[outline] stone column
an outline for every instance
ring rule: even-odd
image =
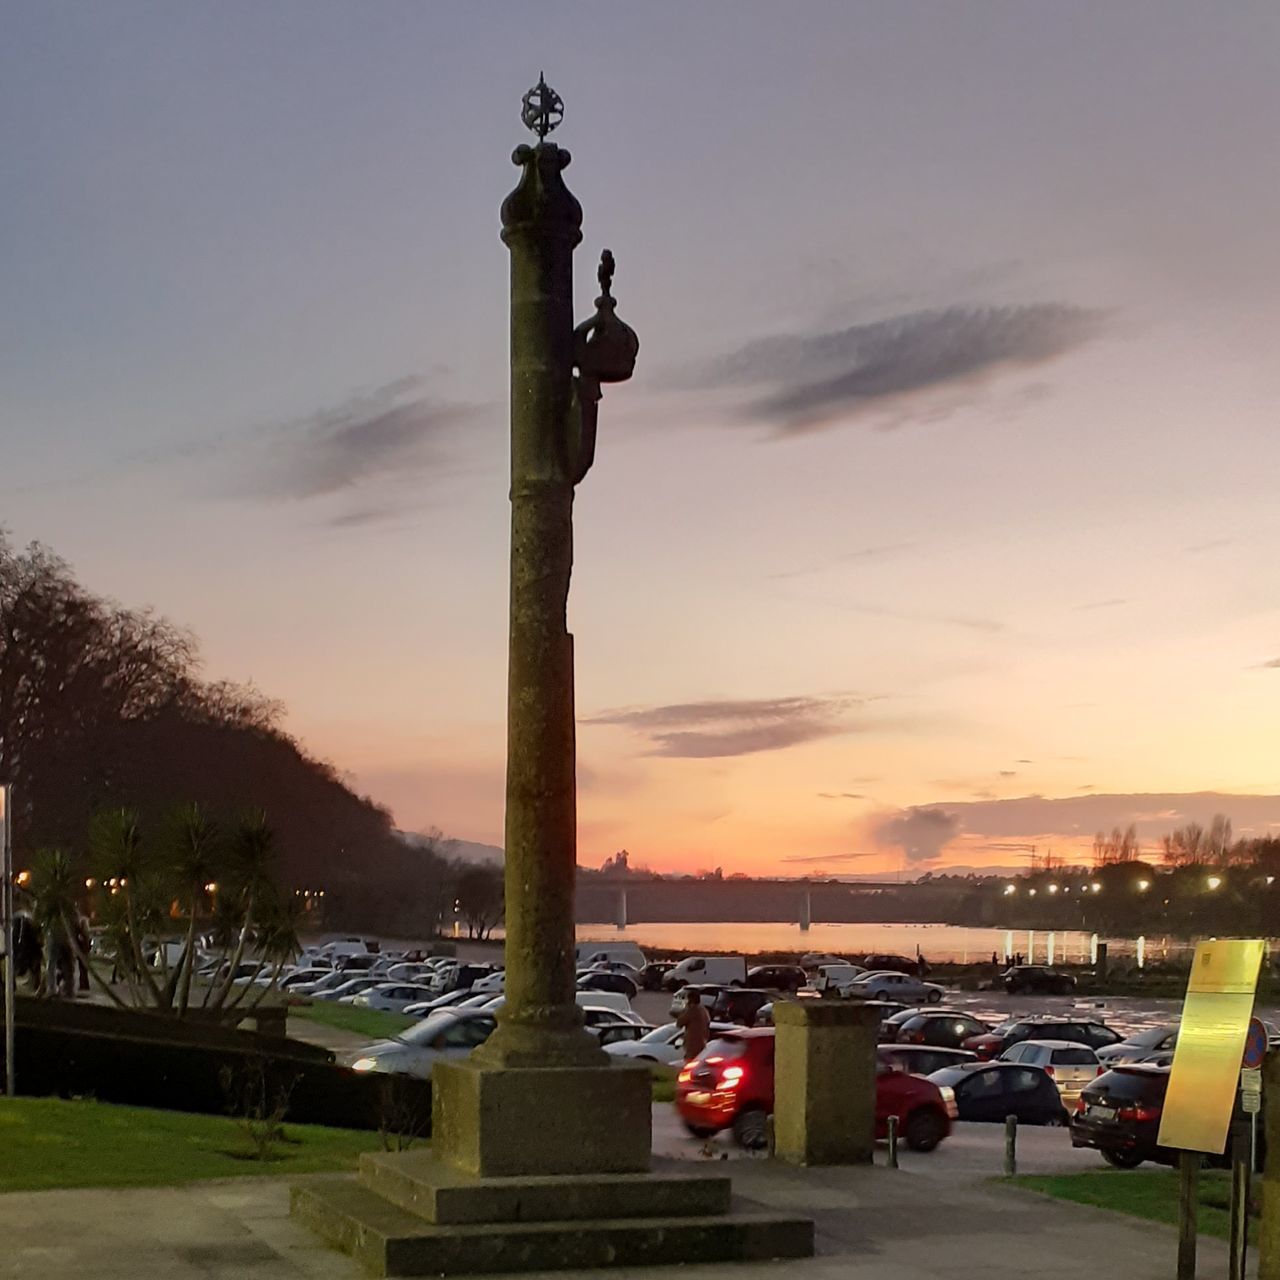
[[[575,728],[572,638],[567,631],[566,610],[573,554],[572,517],[576,460],[574,453],[573,251],[581,239],[582,209],[561,178],[571,158],[566,150],[545,141],[517,148],[512,159],[522,168],[519,184],[502,206],[502,237],[511,254],[511,537],[506,820],[506,1001],[498,1030],[478,1056],[486,1062],[513,1066],[599,1063],[606,1060],[596,1041],[584,1031],[575,995],[574,881],[576,866]]]
[[[776,1034],[774,1130],[776,1158],[796,1164],[815,1165],[871,1163],[875,1138],[875,1051],[879,1012],[858,1003],[825,1001],[779,1001],[773,1006]]]

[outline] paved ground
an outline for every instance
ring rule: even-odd
[[[1034,1196],[988,1181],[999,1170],[1000,1129],[968,1124],[931,1156],[904,1155],[902,1169],[789,1169],[760,1158],[740,1157],[724,1163],[739,1196],[770,1206],[812,1215],[818,1226],[818,1258],[789,1264],[798,1280],[1023,1280],[1074,1280],[1097,1271],[1131,1280],[1167,1280],[1173,1270],[1175,1239],[1172,1229]],[[348,1258],[327,1249],[289,1219],[287,1183],[245,1178],[172,1189],[65,1191],[0,1195],[0,1277],[29,1280],[356,1280],[363,1274]],[[1072,1152],[1062,1130],[1027,1130],[1022,1135],[1023,1170],[1031,1172],[1094,1166],[1094,1156]],[[611,1271],[616,1280],[756,1280],[777,1275],[773,1264]],[[727,1149],[713,1146],[710,1155],[674,1127],[666,1108],[657,1108],[656,1150],[706,1162]],[[1219,1241],[1202,1241],[1199,1280],[1219,1280],[1226,1275],[1225,1249]],[[528,1280],[552,1280],[551,1274],[539,1273]]]

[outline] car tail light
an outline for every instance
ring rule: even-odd
[[[1046,1073],[1051,1079],[1056,1077],[1055,1069],[1052,1065],[1048,1065],[1043,1068]]]
[[[692,1074],[692,1064],[686,1064],[680,1071],[678,1075],[678,1082],[688,1082]]]
[[[744,1069],[740,1066],[732,1065],[725,1068],[717,1088],[725,1090],[736,1089],[740,1084],[745,1074]]]
[[[1075,1114],[1082,1114],[1086,1111],[1088,1103],[1082,1094],[1077,1100],[1074,1109]]]
[[[908,1033],[902,1038],[905,1043],[924,1044],[924,1034],[922,1030]]]
[[[1130,1121],[1141,1122],[1153,1121],[1159,1119],[1161,1113],[1160,1108],[1151,1106],[1137,1105],[1137,1106],[1118,1108],[1117,1118]]]
[[[1104,1074],[1107,1069],[1105,1065],[1100,1064],[1097,1068],[1095,1078]]]

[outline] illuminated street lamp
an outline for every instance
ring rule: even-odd
[[[1028,890],[1029,896],[1035,896],[1037,892],[1036,888],[1033,887]]]
[[[1055,883],[1050,883],[1047,887],[1049,893],[1056,894],[1059,890],[1059,886]]]
[[[1017,886],[1011,883],[1005,886],[1004,893],[1007,896],[1015,894],[1017,891]]]
[[[1206,882],[1208,887],[1211,891],[1216,890],[1221,886],[1222,882],[1221,876],[1212,875],[1208,877]]]
[[[1138,881],[1136,886],[1139,892],[1146,892],[1150,887],[1150,881],[1146,879],[1142,879]]]
[[[1091,892],[1096,893],[1101,892],[1102,886],[1100,882],[1093,882],[1089,885]]]

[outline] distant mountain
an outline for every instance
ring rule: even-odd
[[[504,850],[500,847],[482,843],[448,838],[441,840],[421,833],[398,831],[397,835],[406,844],[412,847],[435,846],[442,855],[459,862],[477,865],[504,865]]]

